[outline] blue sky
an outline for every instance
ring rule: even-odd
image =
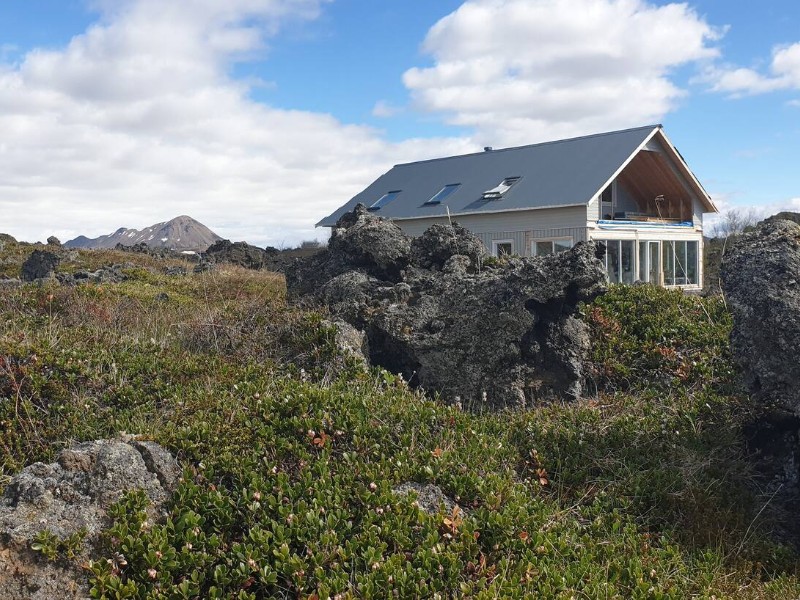
[[[675,3],[638,0],[225,0],[0,0],[0,230],[27,240],[108,233],[121,226],[141,227],[182,214],[191,214],[224,236],[262,245],[287,245],[325,234],[312,225],[398,162],[567,137],[659,122],[722,209],[753,207],[761,214],[800,207],[800,179],[796,165],[800,149],[800,3],[785,0],[755,5],[739,0]]]

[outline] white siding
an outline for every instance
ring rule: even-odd
[[[586,206],[570,207],[455,216],[452,220],[457,222],[477,235],[490,252],[494,240],[512,240],[515,254],[530,256],[531,244],[534,239],[571,237],[574,242],[586,240]],[[434,223],[447,223],[447,217],[434,218],[395,220],[396,224],[410,236],[419,236]]]
[[[600,207],[600,203],[599,196],[595,196],[587,205],[586,218],[587,222],[593,222],[597,221],[599,217]]]

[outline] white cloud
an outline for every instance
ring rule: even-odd
[[[719,67],[715,66],[708,69],[700,79],[710,84],[713,91],[727,93],[734,97],[738,97],[791,89],[800,90],[800,42],[790,45],[773,47],[771,63],[766,74],[760,72],[754,69],[730,66]]]
[[[685,64],[717,57],[718,51],[710,44],[721,35],[685,4],[654,5],[643,0],[470,0],[431,28],[422,49],[434,58],[433,67],[408,69],[403,79],[419,109],[446,114],[449,123],[476,128],[482,143],[522,143],[656,122],[675,107],[685,93],[669,79],[672,70]]]
[[[347,200],[387,168],[399,161],[474,150],[467,139],[411,141],[390,145],[371,128],[344,124],[325,114],[277,109],[249,99],[247,85],[228,76],[232,63],[267,52],[267,42],[288,19],[314,19],[325,0],[103,0],[96,3],[102,18],[61,50],[31,50],[15,64],[0,65],[0,229],[22,239],[36,240],[55,232],[63,240],[81,234],[96,236],[123,226],[138,228],[188,213],[224,236],[260,244],[290,244],[322,234],[312,224]]]

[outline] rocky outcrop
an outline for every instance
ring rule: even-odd
[[[22,266],[21,277],[22,281],[34,281],[38,279],[44,279],[54,276],[55,272],[61,260],[59,255],[53,252],[42,250],[34,250]]]
[[[605,291],[605,274],[593,244],[579,244],[568,252],[548,257],[486,261],[480,240],[460,226],[437,225],[413,242],[396,225],[373,216],[361,205],[337,223],[327,249],[292,265],[286,272],[289,298],[296,302],[327,306],[332,314],[366,333],[370,361],[406,378],[411,383],[452,402],[493,407],[520,406],[556,398],[575,398],[581,395],[584,357],[589,344],[585,324],[576,318],[577,304]]]
[[[731,338],[732,351],[743,372],[746,383],[753,397],[766,404],[778,405],[800,418],[800,362],[796,359],[800,353],[800,225],[789,220],[771,220],[761,223],[754,231],[740,235],[736,244],[726,254],[721,267],[722,287],[728,304],[733,314],[734,323]]]
[[[209,247],[203,254],[203,259],[210,262],[219,263],[223,262],[238,265],[250,269],[259,269],[266,268],[271,258],[278,253],[278,249],[270,248],[265,250],[258,247],[249,245],[245,242],[232,242],[229,240],[219,240]]]
[[[775,522],[774,536],[800,548],[800,525],[795,517],[800,495],[800,365],[797,358],[800,353],[800,225],[797,213],[781,213],[761,223],[753,230],[737,236],[736,243],[728,249],[722,261],[721,274],[722,290],[733,317],[731,349],[752,398],[762,407],[745,431],[754,466],[753,472],[758,474],[762,491],[768,499],[763,517]],[[780,216],[795,217],[789,221]]]
[[[85,557],[106,524],[106,509],[127,491],[139,489],[146,493],[151,502],[151,509],[154,519],[177,484],[181,472],[173,457],[156,443],[126,438],[81,443],[61,452],[54,464],[35,463],[26,468],[11,480],[0,502],[0,599],[22,599],[83,598],[88,596],[84,577],[73,563],[65,562],[49,562],[30,550],[32,540],[45,529],[61,540],[85,530],[85,542],[78,554]]]

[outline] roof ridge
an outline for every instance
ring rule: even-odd
[[[641,130],[651,130],[657,128],[663,128],[662,124],[647,125],[612,131],[584,135],[570,138],[566,138],[504,148],[494,149],[490,151],[483,151],[421,160],[404,163],[398,163],[392,166],[399,167],[413,165],[464,157],[484,155],[516,150],[582,140],[592,138],[625,133]]]

